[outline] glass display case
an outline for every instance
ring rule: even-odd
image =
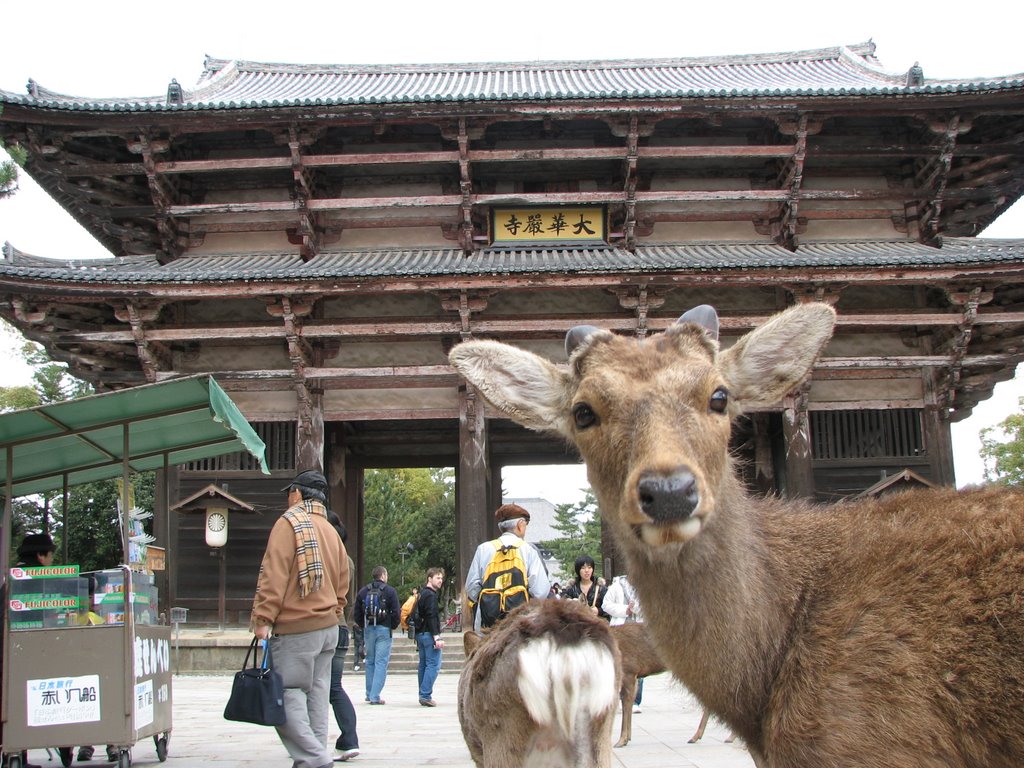
[[[88,582],[80,577],[78,565],[40,567],[13,567],[9,573],[8,602],[8,622],[10,631],[56,628],[75,625],[84,607],[88,606]]]
[[[157,623],[158,592],[153,574],[132,571],[130,582],[131,593],[125,599],[125,568],[80,573],[77,565],[30,568],[18,567],[10,569],[9,612],[9,630],[14,631],[108,624],[113,625],[124,624],[127,606],[131,606],[134,622],[138,626],[151,626]]]

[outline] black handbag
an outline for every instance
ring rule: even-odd
[[[266,644],[262,665],[257,665],[258,652],[255,648],[258,640],[254,637],[246,655],[242,670],[235,673],[230,696],[224,711],[224,717],[228,720],[271,726],[283,725],[286,721],[284,703],[284,689],[281,676],[272,668],[272,659],[269,642]],[[253,666],[249,667],[250,655],[253,659]]]

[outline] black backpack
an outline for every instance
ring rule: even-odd
[[[390,614],[385,601],[383,585],[379,586],[371,582],[364,598],[364,625],[374,625],[383,624],[388,625]]]

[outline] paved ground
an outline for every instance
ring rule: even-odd
[[[457,675],[441,675],[435,687],[436,709],[418,706],[415,675],[391,674],[383,693],[387,705],[374,708],[363,702],[362,680],[351,680],[346,670],[347,687],[356,704],[361,754],[349,763],[354,766],[437,766],[441,768],[474,768],[461,735],[455,701]],[[231,686],[230,676],[176,676],[173,685],[173,724],[166,766],[182,768],[290,768],[291,762],[272,729],[225,721],[221,714]],[[685,690],[664,674],[646,680],[642,713],[633,716],[633,740],[627,747],[614,750],[614,766],[625,768],[662,768],[673,766],[704,768],[752,768],[753,762],[741,745],[724,743],[727,729],[712,720],[701,744],[691,745],[686,742],[698,725],[701,713]],[[134,767],[159,765],[151,738],[134,746],[131,759]],[[30,762],[49,768],[61,765],[55,754],[49,763],[45,750],[31,750]],[[338,732],[332,718],[331,745]],[[103,759],[103,747],[99,744],[96,757]],[[105,765],[96,761],[86,764],[76,762],[72,765]],[[619,724],[617,719],[613,730],[617,738]]]

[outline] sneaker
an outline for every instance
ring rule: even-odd
[[[633,714],[637,714],[641,713],[641,709],[639,705],[634,705],[632,711]]]
[[[81,762],[91,761],[95,751],[93,746],[81,746],[79,749],[77,759]]]
[[[436,707],[437,705],[435,701],[431,698],[420,698],[418,703],[422,706],[427,707]]]
[[[353,671],[357,672],[360,671],[361,668],[359,664],[354,664],[353,669]]]
[[[335,751],[334,762],[345,762],[359,755],[359,748],[351,748],[349,749],[336,749]]]
[[[119,759],[118,749],[113,748],[108,746],[106,749],[107,762],[117,763]]]
[[[371,705],[383,705],[386,703],[384,699],[379,699],[377,700],[370,700],[369,703]]]

